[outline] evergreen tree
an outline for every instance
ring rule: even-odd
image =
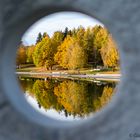
[[[41,33],[39,33],[36,41],[36,44],[40,42],[41,42],[43,37]]]
[[[69,32],[68,27],[66,27],[63,34],[64,34],[63,40],[66,38]]]

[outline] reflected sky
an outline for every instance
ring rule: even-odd
[[[50,117],[54,119],[61,120],[66,121],[64,120],[69,121],[75,120],[79,120],[82,118],[77,117],[69,116],[68,115],[66,119],[64,111],[60,112],[61,113],[58,112],[54,109],[45,110],[43,107],[39,108],[37,100],[31,96],[30,96],[28,92],[26,92],[25,97],[27,101],[34,109],[38,111],[42,114],[48,117]]]
[[[111,99],[114,94],[114,90],[117,84],[116,82],[110,81],[100,81],[99,80],[100,84],[96,82],[92,81],[87,81],[71,80],[65,79],[47,78],[47,81],[43,79],[29,78],[28,76],[27,80],[25,76],[25,78],[21,77],[21,80],[19,77],[19,80],[21,87],[24,92],[25,97],[27,101],[33,108],[46,116],[59,120],[68,121],[82,120],[87,118],[103,108]]]

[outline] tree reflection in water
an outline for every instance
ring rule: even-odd
[[[97,83],[84,81],[72,80],[49,79],[46,81],[37,79],[29,78],[28,79],[20,80],[22,79],[19,80],[22,88],[25,93],[29,93],[32,97],[36,99],[38,103],[38,107],[43,108],[46,110],[54,109],[59,113],[63,111],[65,115],[65,117],[71,116],[76,117],[85,118],[91,114],[92,113],[98,111],[106,105],[111,99],[114,93],[115,92],[113,92],[116,86],[116,82],[101,82]]]

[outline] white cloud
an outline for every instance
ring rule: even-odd
[[[52,14],[41,19],[31,26],[24,35],[22,39],[23,41],[30,45],[33,44],[35,44],[37,36],[40,31],[42,33],[47,32],[51,37],[54,32],[60,30],[64,30],[66,26],[67,27],[70,29],[76,28],[81,25],[86,28],[86,27],[90,26],[94,26],[98,24],[99,26],[99,24],[103,26],[104,25],[95,19],[88,16],[87,15],[75,12],[58,12],[60,13]]]

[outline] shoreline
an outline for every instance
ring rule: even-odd
[[[122,74],[97,74],[99,73],[95,74],[69,74],[61,73],[63,74],[59,73],[54,73],[38,72],[16,72],[16,74],[25,77],[23,76],[28,77],[41,77],[45,78],[49,77],[56,78],[73,79],[80,79],[78,80],[83,79],[94,80],[109,81],[120,81],[121,75]]]

